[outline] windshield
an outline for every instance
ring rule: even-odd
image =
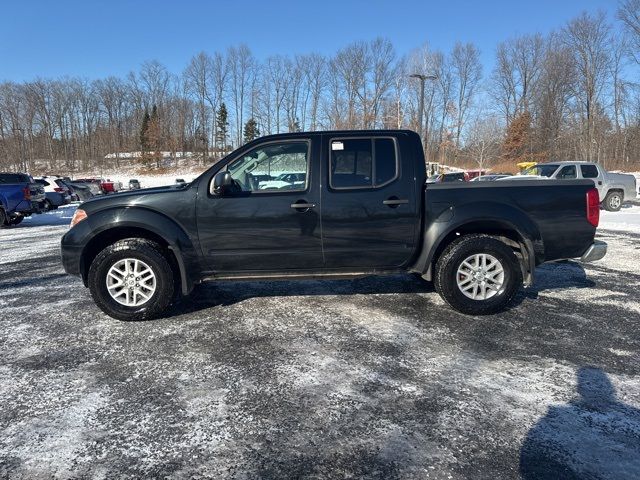
[[[549,177],[557,170],[558,166],[557,164],[543,164],[541,165],[537,165],[530,168],[524,171],[522,175],[536,175],[540,176]]]

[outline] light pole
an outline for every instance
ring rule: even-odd
[[[421,89],[419,107],[419,113],[418,117],[419,125],[419,134],[424,147],[424,123],[423,118],[424,110],[425,84],[426,80],[437,80],[438,77],[435,75],[427,75],[414,73],[408,76],[411,78],[416,78],[420,80],[420,87]]]
[[[24,129],[19,127],[17,127],[13,129],[14,134],[15,136],[16,132],[20,134],[20,167],[22,171],[26,172],[27,170],[25,155]]]

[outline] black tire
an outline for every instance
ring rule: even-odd
[[[451,243],[443,252],[436,263],[434,283],[436,290],[451,307],[462,313],[473,315],[484,315],[497,313],[508,307],[513,301],[522,284],[522,273],[518,259],[511,247],[492,237],[485,235],[465,235]],[[504,280],[498,293],[485,300],[475,300],[466,296],[458,285],[457,276],[458,269],[465,259],[473,254],[489,254],[499,261],[504,271]]]
[[[618,191],[611,191],[606,194],[605,198],[602,203],[605,209],[605,210],[614,212],[620,210],[622,206],[623,198],[623,194]]]
[[[9,223],[11,225],[16,226],[14,225],[18,225],[24,220],[24,216],[20,215],[10,218]]]
[[[0,208],[0,228],[3,228],[9,226],[8,219],[5,212],[3,208]]]
[[[174,273],[162,247],[156,243],[149,240],[138,238],[129,238],[117,242],[107,247],[96,256],[89,269],[88,284],[92,297],[99,308],[108,315],[119,320],[130,321],[148,320],[160,316],[170,304],[174,296]],[[149,300],[137,307],[129,307],[119,303],[108,293],[106,281],[108,271],[115,263],[126,258],[131,258],[141,260],[151,268],[156,277],[156,289]]]

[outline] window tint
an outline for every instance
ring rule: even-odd
[[[308,168],[308,141],[292,142],[275,143],[258,147],[229,164],[227,168],[239,188],[246,192],[284,191],[298,191],[305,190]]]
[[[334,188],[363,188],[380,186],[395,178],[397,173],[397,162],[395,144],[393,140],[384,138],[370,139],[354,139],[332,140],[330,147],[330,185]]]
[[[384,139],[375,139],[375,153],[376,179],[375,184],[380,185],[392,180],[396,175],[397,167],[395,145],[393,139],[382,138]]]
[[[598,170],[596,166],[594,165],[581,165],[581,171],[583,178],[597,178],[598,176]]]
[[[564,166],[559,173],[557,177],[559,179],[575,179],[576,177],[576,169],[575,165],[570,165],[568,166]]]
[[[0,174],[0,183],[7,184],[29,183],[29,181],[26,175],[18,174]]]

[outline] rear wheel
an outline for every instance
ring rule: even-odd
[[[156,243],[145,239],[132,238],[119,241],[107,247],[96,256],[89,269],[88,282],[92,297],[100,309],[113,318],[130,321],[151,319],[160,315],[169,306],[174,295],[174,275],[163,248]]]
[[[619,211],[621,208],[623,200],[623,196],[621,192],[615,191],[608,192],[603,201],[604,208],[608,211]]]
[[[467,235],[456,240],[448,246],[437,261],[434,281],[436,290],[451,307],[465,314],[477,315],[492,314],[504,310],[513,300],[522,284],[522,274],[518,259],[512,249],[500,240],[484,235]]]

